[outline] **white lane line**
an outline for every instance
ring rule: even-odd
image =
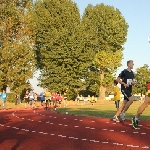
[[[45,134],[49,134],[47,133],[42,133]]]
[[[108,144],[110,142],[101,142],[104,144]]]
[[[89,141],[94,142],[96,140],[91,140]]]
[[[132,132],[136,134],[140,132]]]
[[[147,146],[145,146],[141,148],[149,149],[149,147]]]
[[[38,133],[42,133],[44,132],[40,132]]]
[[[62,136],[64,138],[67,136]]]
[[[112,132],[115,130],[110,130]]]

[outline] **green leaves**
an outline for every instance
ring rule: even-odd
[[[137,93],[144,94],[146,93],[146,86],[148,81],[149,83],[150,79],[150,69],[148,65],[146,64],[141,67],[136,69],[135,76],[136,81],[137,79],[137,86],[139,87],[133,87],[133,94],[139,94]]]
[[[6,85],[10,86],[12,90],[16,90],[21,91],[26,87],[30,86],[27,82],[28,79],[31,78],[35,70],[35,61],[34,56],[35,58],[34,52],[32,46],[33,41],[32,36],[32,32],[29,27],[28,25],[29,13],[31,6],[31,1],[29,0],[25,2],[26,1],[19,1],[17,0],[13,1],[9,0],[11,1],[4,1],[2,2],[3,6],[0,10],[1,12],[1,23],[0,21],[1,29],[0,31],[1,33],[0,44],[1,42],[0,51],[0,57],[1,55],[0,64],[0,69],[1,67],[0,76],[0,84],[1,88],[5,87]]]
[[[104,99],[105,90],[104,89],[112,84],[112,81],[117,68],[121,66],[121,61],[123,56],[122,53],[123,49],[123,45],[126,41],[126,40],[128,25],[119,10],[114,8],[114,7],[103,5],[105,4],[99,4],[95,6],[90,5],[89,4],[85,10],[85,11],[81,20],[81,24],[84,36],[85,36],[85,42],[88,47],[89,50],[93,51],[94,54],[93,61],[94,66],[99,70],[99,78],[96,74],[95,78],[99,79],[100,92],[100,100],[102,94]]]

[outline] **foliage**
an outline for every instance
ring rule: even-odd
[[[32,46],[33,41],[32,38],[32,33],[28,25],[28,20],[30,16],[31,1],[29,0],[3,0],[1,2],[0,15],[1,13],[0,32],[0,55],[1,59],[0,60],[0,84],[1,88],[2,88],[8,85],[12,90],[16,90],[21,91],[26,87],[30,87],[30,84],[26,81],[30,78],[31,78],[35,70],[35,63],[34,54]]]
[[[81,24],[84,32],[85,38],[85,43],[88,45],[89,49],[93,51],[95,55],[95,57],[92,62],[96,68],[100,71],[99,82],[98,86],[100,86],[100,99],[104,98],[104,96],[106,89],[106,85],[108,85],[113,78],[113,75],[118,67],[121,65],[123,46],[123,45],[126,41],[127,32],[128,26],[124,18],[119,10],[111,6],[106,6],[103,4],[99,4],[95,6],[89,5],[88,5],[83,15]],[[97,78],[99,76],[94,76]]]
[[[146,86],[148,81],[149,83],[150,79],[150,69],[148,65],[146,64],[145,64],[141,67],[137,68],[135,74],[135,78],[137,81],[137,87],[133,87],[133,94],[139,94],[140,92],[141,95],[146,93]]]
[[[86,51],[82,49],[82,45],[80,45],[81,41],[81,35],[82,33],[79,27],[80,25],[80,16],[79,11],[75,3],[69,0],[45,0],[41,1],[36,1],[33,16],[33,23],[36,45],[36,54],[37,58],[38,66],[41,72],[39,79],[40,83],[40,86],[45,87],[59,91],[67,89],[76,89],[82,87],[82,80],[84,72],[86,66],[85,66],[87,54],[85,54]]]

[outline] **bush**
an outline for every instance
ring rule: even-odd
[[[12,103],[15,102],[15,93],[8,93],[7,101]]]

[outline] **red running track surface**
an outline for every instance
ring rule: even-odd
[[[56,113],[50,110],[37,109],[35,110],[25,110],[12,110],[0,111],[0,150],[111,150],[133,150],[150,149],[150,122],[140,122],[141,128],[140,130],[136,130],[132,128],[131,121],[127,120],[123,122],[119,123],[114,122],[109,119],[105,119],[93,117],[85,117],[62,114]]]

